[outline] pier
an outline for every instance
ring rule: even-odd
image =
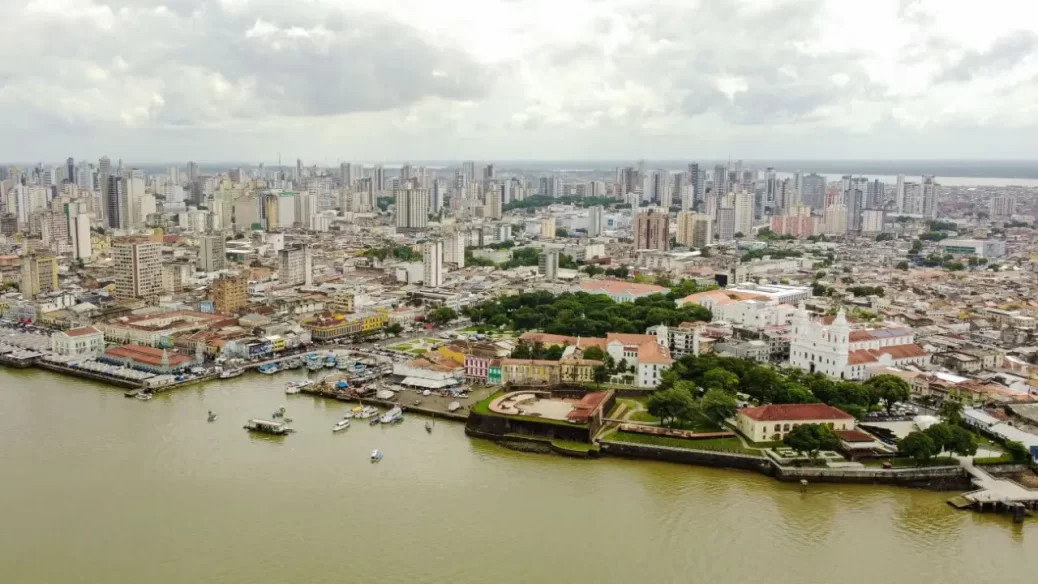
[[[974,466],[971,461],[963,461],[963,467],[970,475],[974,484],[979,488],[966,493],[949,502],[954,506],[961,508],[970,508],[980,512],[995,511],[1012,513],[1015,522],[1021,522],[1025,515],[1033,515],[1032,511],[1038,511],[1038,489],[1030,489],[1010,479],[994,477],[985,470]]]

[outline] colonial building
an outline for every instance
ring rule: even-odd
[[[65,331],[56,331],[51,337],[51,347],[53,352],[59,355],[74,357],[91,358],[101,355],[105,350],[105,341],[103,332],[93,327],[84,327]]]
[[[855,429],[855,418],[841,410],[825,404],[769,404],[762,406],[742,409],[736,414],[738,431],[751,440],[757,442],[780,441],[793,428],[802,424],[825,424],[837,432]]]

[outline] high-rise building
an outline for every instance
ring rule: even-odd
[[[266,230],[268,233],[279,229],[279,197],[273,193],[269,193],[263,196],[263,203],[262,207]]]
[[[115,295],[120,298],[153,298],[162,292],[162,277],[161,244],[145,238],[124,238],[113,245],[113,263],[115,267]]]
[[[105,199],[105,213],[108,227],[115,229],[124,229],[129,227],[128,222],[127,196],[125,180],[121,176],[109,175],[107,178],[107,186],[104,192]]]
[[[894,193],[897,209],[899,213],[905,213],[904,209],[905,207],[905,176],[902,174],[898,174],[896,180],[895,193]]]
[[[885,208],[886,202],[886,197],[885,184],[876,179],[868,183],[866,196],[865,207],[869,209],[880,209]]]
[[[199,267],[206,272],[215,272],[226,269],[226,250],[224,237],[220,235],[205,235],[199,238]]]
[[[734,230],[735,234],[740,233],[748,237],[753,232],[755,199],[755,193],[748,193],[742,192],[734,194]]]
[[[381,191],[386,190],[386,178],[384,169],[382,164],[377,164],[373,167],[371,176],[373,184],[373,188],[377,191]]]
[[[197,180],[200,177],[199,172],[199,167],[195,162],[189,161],[187,164],[187,169],[188,181],[193,182]]]
[[[444,240],[444,262],[453,264],[459,269],[465,267],[465,258],[466,238],[464,233],[456,229],[447,234]]]
[[[1016,213],[1016,197],[1001,195],[992,198],[989,203],[989,214],[991,219],[1007,219]]]
[[[634,249],[652,249],[665,251],[670,249],[669,225],[669,217],[667,213],[656,210],[649,210],[636,215],[634,234]]]
[[[109,178],[111,175],[111,163],[109,157],[105,156],[99,159],[98,174],[98,181],[101,192],[101,220],[108,220],[109,199],[108,190]]]
[[[939,207],[940,185],[937,183],[934,175],[923,175],[922,180],[922,213],[925,218],[930,219],[936,219],[939,212]]]
[[[713,192],[719,196],[723,196],[729,192],[728,177],[728,172],[725,165],[715,165],[712,177],[713,185]]]
[[[866,196],[865,192],[855,186],[844,192],[844,204],[846,208],[847,215],[846,220],[846,230],[850,233],[859,233],[861,230],[861,225],[862,213],[865,207],[864,203]]]
[[[444,249],[443,242],[439,240],[433,240],[425,243],[423,247],[423,282],[426,287],[435,288],[439,288],[443,286],[444,280],[443,259]]]
[[[283,248],[279,253],[279,282],[284,285],[296,285],[305,284],[309,278],[307,269],[310,262],[310,252],[309,248],[301,245]]]
[[[669,183],[670,175],[669,171],[660,169],[653,172],[650,178],[649,187],[647,192],[643,192],[643,200],[647,200],[651,203],[662,206],[669,207],[670,203],[669,196]]]
[[[825,208],[822,226],[822,233],[829,235],[843,235],[847,233],[847,209],[845,205],[841,204],[834,204]]]
[[[922,187],[919,183],[911,182],[904,182],[901,184],[902,194],[899,207],[899,213],[914,215],[923,215],[923,202]]]
[[[812,172],[802,178],[801,202],[805,205],[818,210],[824,209],[826,201],[826,181],[825,177]]]
[[[551,281],[557,279],[559,266],[559,251],[556,249],[544,249],[538,256],[538,273],[544,276],[544,280]]]
[[[401,229],[425,229],[428,225],[428,217],[430,208],[428,191],[426,189],[416,188],[409,185],[395,192],[395,198],[396,228]]]
[[[723,241],[731,241],[734,237],[736,232],[735,225],[735,211],[734,207],[721,205],[717,210],[716,229],[718,240]]]
[[[471,182],[476,180],[475,161],[464,161],[462,164],[461,173],[464,177],[467,182]]]
[[[234,275],[222,275],[211,283],[211,293],[214,306],[214,311],[218,314],[224,314],[231,315],[236,313],[248,304],[248,270],[244,270]]]
[[[68,216],[70,241],[72,249],[72,255],[73,259],[89,260],[92,256],[91,225],[92,216],[88,214],[77,214],[79,213]]]
[[[22,274],[20,291],[26,299],[31,299],[40,294],[58,290],[58,265],[57,258],[52,256],[38,256],[34,254],[22,256]]]
[[[556,217],[547,217],[541,220],[541,228],[540,239],[554,239],[556,236]]]
[[[699,214],[689,211],[683,211],[678,214],[677,219],[677,229],[676,240],[679,245],[683,245],[689,247],[704,247],[712,244],[713,240],[713,229],[711,217],[704,214]]]
[[[603,207],[598,205],[588,207],[588,222],[587,231],[588,237],[597,237],[601,235],[604,229]]]
[[[491,219],[501,219],[502,215],[502,195],[501,188],[504,185],[494,185],[486,192],[485,199],[484,218]]]

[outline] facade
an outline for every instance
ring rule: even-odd
[[[540,231],[540,235],[541,239],[554,239],[556,235],[556,217],[548,217],[541,220]]]
[[[634,249],[653,249],[665,251],[670,250],[669,219],[667,213],[656,210],[649,210],[638,214],[635,221],[634,238]]]
[[[453,264],[459,269],[465,267],[465,258],[466,238],[462,232],[456,230],[447,234],[443,241],[444,251],[443,258],[444,262]]]
[[[723,206],[717,209],[717,218],[716,223],[717,239],[720,241],[731,241],[736,233],[735,224],[735,208]]]
[[[283,249],[279,252],[279,280],[281,284],[292,285],[297,285],[304,284],[308,279],[309,248],[301,246],[296,246]]]
[[[558,275],[559,259],[559,251],[545,249],[538,257],[538,273],[544,276],[544,280],[551,281],[557,279]]]
[[[235,275],[225,275],[213,281],[211,285],[211,293],[215,312],[221,314],[235,314],[248,304],[248,271],[243,271]]]
[[[318,317],[304,324],[305,327],[311,331],[312,338],[315,342],[320,341],[325,341],[342,337],[378,332],[390,324],[390,316],[386,313],[376,312],[359,314],[326,316]]]
[[[438,240],[426,242],[423,247],[423,281],[425,286],[433,288],[439,288],[443,286],[444,282],[443,255],[443,242]]]
[[[429,194],[427,189],[409,187],[395,191],[396,199],[396,228],[408,230],[425,229],[428,225],[429,203]]]
[[[224,326],[237,323],[225,316],[194,311],[173,311],[161,313],[129,317],[97,325],[104,333],[107,341],[115,343],[131,343],[155,347],[172,344],[172,338],[180,334],[191,333],[201,330],[211,330]]]
[[[603,212],[603,207],[596,205],[588,208],[588,222],[587,233],[589,238],[597,237],[601,235],[604,229]]]
[[[1006,254],[1006,246],[1004,241],[998,240],[954,239],[946,239],[938,242],[938,246],[945,252],[955,255],[974,255],[988,259],[1002,257]]]
[[[92,216],[88,214],[77,214],[68,216],[69,225],[68,228],[69,233],[73,259],[86,261],[92,258],[91,231],[90,229]]]
[[[616,302],[632,302],[637,299],[655,294],[666,294],[670,289],[661,286],[614,280],[586,281],[577,286],[573,291],[581,291],[593,294],[605,294]]]
[[[93,358],[105,353],[105,338],[103,332],[94,327],[85,327],[63,331],[57,331],[51,335],[51,350],[58,355],[79,358]]]
[[[351,314],[355,312],[355,298],[354,294],[346,291],[336,291],[332,296],[329,306],[333,312],[341,314]]]
[[[206,272],[214,272],[226,269],[226,254],[225,241],[222,235],[206,235],[199,238],[199,267]]]
[[[113,246],[113,257],[116,270],[115,276],[116,296],[122,298],[150,298],[158,296],[162,291],[162,277],[161,244],[145,239],[130,239],[116,242]]]
[[[683,211],[677,214],[677,227],[676,240],[677,244],[690,247],[703,247],[712,244],[713,238],[711,219],[708,215],[695,213],[690,211]]]
[[[653,334],[632,334],[610,333],[604,338],[572,337],[533,332],[523,334],[520,340],[531,344],[540,342],[547,346],[556,345],[565,345],[581,352],[592,346],[596,346],[604,350],[618,364],[624,363],[629,369],[626,374],[633,376],[635,386],[646,388],[656,387],[662,379],[662,375],[673,363],[669,348],[665,345],[666,339]],[[561,360],[570,364],[561,368],[554,379],[560,381],[582,380],[587,381],[593,380],[594,367],[602,363],[596,361],[579,359],[568,354]],[[539,366],[528,371],[534,380],[545,379],[543,367]],[[506,360],[502,361],[504,379],[508,382],[510,373],[507,366],[509,361],[527,363],[527,360]]]
[[[855,429],[855,420],[853,416],[831,406],[823,404],[769,404],[764,406],[742,409],[736,414],[737,427],[740,432],[749,439],[756,442],[780,442],[794,427],[804,424],[820,424],[828,426],[837,432]]]
[[[28,300],[40,294],[59,290],[58,273],[58,262],[56,257],[29,255],[22,258],[20,291]]]
[[[989,214],[992,219],[1008,219],[1016,213],[1016,198],[1012,196],[999,195],[992,198],[989,203]]]
[[[741,233],[745,236],[749,236],[753,232],[754,210],[754,193],[741,192],[734,195],[734,233]]]

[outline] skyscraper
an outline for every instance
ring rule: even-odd
[[[156,296],[162,292],[162,279],[161,244],[151,241],[146,238],[128,238],[116,242],[113,248],[113,261],[116,271],[115,276],[116,296],[120,298],[148,298]]]
[[[466,238],[464,233],[457,229],[455,229],[446,235],[444,242],[444,262],[453,264],[459,269],[465,267],[465,256]]]
[[[429,202],[428,190],[408,186],[396,191],[396,228],[401,229],[422,229],[428,226]]]
[[[438,240],[433,240],[425,243],[423,247],[423,279],[425,286],[433,288],[441,288],[444,282],[443,257],[444,250],[442,241]]]
[[[753,232],[755,199],[755,193],[736,193],[734,196],[734,230],[736,234],[741,233],[745,236],[749,236]]]
[[[386,189],[386,185],[385,172],[382,164],[376,164],[373,168],[371,177],[375,191],[381,191]]]
[[[826,188],[826,181],[825,177],[812,172],[802,178],[801,202],[805,205],[817,210],[821,210],[825,208]]]
[[[67,175],[66,177],[69,183],[73,184],[77,184],[76,175],[76,168],[74,160],[72,157],[68,157],[66,163],[66,169]]]
[[[101,220],[107,220],[108,216],[109,203],[108,186],[108,180],[111,174],[111,163],[109,157],[105,156],[99,159],[98,172],[98,181],[101,192]]]
[[[556,280],[558,276],[559,260],[559,251],[556,249],[544,249],[538,256],[538,273],[544,276],[544,280],[551,281]]]
[[[214,272],[226,269],[226,250],[224,237],[220,235],[206,235],[199,238],[199,267],[206,272]]]
[[[729,192],[728,177],[727,168],[723,165],[715,165],[712,177],[713,183],[713,191],[719,196],[723,196]]]
[[[501,189],[502,185],[493,184],[489,190],[485,193],[485,200],[484,217],[491,219],[500,219],[502,216],[502,194]]]
[[[464,161],[462,164],[461,173],[465,178],[466,182],[471,182],[476,180],[475,163],[474,161]]]
[[[866,196],[865,207],[869,209],[880,209],[885,207],[886,199],[885,184],[876,179],[868,183]]]
[[[588,224],[587,231],[588,237],[597,237],[601,235],[604,229],[603,210],[603,206],[596,205],[588,208]]]
[[[634,249],[653,249],[665,251],[670,249],[669,226],[669,216],[665,213],[653,210],[638,213],[635,221],[634,238]]]
[[[307,265],[309,257],[309,249],[300,245],[283,248],[279,253],[279,267],[278,274],[280,283],[286,285],[297,285],[304,284],[307,280]]]
[[[922,213],[925,218],[930,219],[936,219],[939,211],[939,203],[940,185],[937,183],[934,175],[922,175]]]
[[[189,181],[196,181],[199,177],[199,167],[195,162],[189,161],[187,164],[187,172]]]
[[[844,204],[846,208],[846,231],[850,233],[857,233],[861,231],[861,223],[866,193],[864,192],[855,185],[844,193]]]
[[[126,184],[122,177],[114,175],[107,176],[107,185],[105,191],[107,198],[105,202],[105,213],[108,226],[113,229],[123,229],[128,227],[127,200]]]
[[[905,203],[905,177],[902,173],[897,176],[894,196],[897,208],[899,213],[904,213]]]

